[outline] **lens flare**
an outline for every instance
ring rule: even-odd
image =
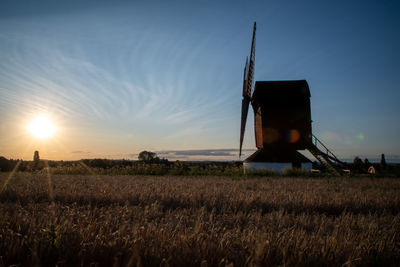
[[[34,119],[28,124],[28,130],[35,138],[42,139],[46,139],[52,136],[56,130],[56,128],[53,122],[45,116],[39,116]]]
[[[288,141],[291,143],[295,143],[299,141],[300,139],[300,133],[299,131],[295,129],[291,129],[290,131],[289,129],[288,136]]]
[[[337,133],[335,132],[326,131],[321,134],[322,140],[325,140],[331,142],[341,142],[343,138]]]

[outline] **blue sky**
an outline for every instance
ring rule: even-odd
[[[280,80],[307,79],[312,97],[313,132],[341,158],[351,158],[357,155],[372,158],[384,153],[388,156],[400,155],[399,88],[400,64],[399,3],[393,1],[1,1],[0,7],[0,153],[7,157],[31,159],[34,149],[39,149],[43,157],[51,159],[76,159],[92,157],[133,158],[142,150],[165,151],[165,155],[175,150],[184,158],[238,159],[233,149],[238,148],[239,136],[242,75],[245,59],[250,49],[252,22],[257,21],[255,80]],[[56,123],[58,130],[51,140],[36,141],[26,131],[26,124],[37,114],[46,114]],[[253,117],[250,111],[244,145],[248,155],[254,148]],[[185,149],[199,153],[181,153]]]

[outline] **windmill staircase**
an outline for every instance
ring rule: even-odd
[[[312,145],[308,149],[311,154],[334,175],[340,176],[344,174],[344,168],[346,167],[346,163],[338,159],[316,136],[312,135]]]

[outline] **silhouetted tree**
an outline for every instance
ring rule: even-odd
[[[31,164],[31,169],[34,170],[40,170],[44,168],[45,166],[44,162],[40,160],[39,153],[39,151],[34,151],[33,162],[32,166]]]
[[[149,162],[159,161],[159,159],[156,155],[156,153],[148,151],[143,151],[139,153],[138,158],[140,161]]]
[[[368,169],[371,165],[372,167],[372,165],[367,158],[365,158],[364,163],[365,168]]]
[[[382,169],[385,169],[387,165],[385,158],[385,155],[383,154],[382,153],[381,158],[380,165]]]
[[[0,171],[5,172],[10,171],[11,169],[11,165],[9,160],[4,157],[0,156]]]
[[[363,172],[364,166],[362,165],[364,165],[361,159],[357,156],[356,156],[353,161],[353,168],[354,170],[352,171],[359,172]]]
[[[40,161],[39,152],[40,151],[34,151],[33,161],[36,163],[38,163]]]

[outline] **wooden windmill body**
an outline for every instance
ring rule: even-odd
[[[253,81],[255,61],[255,41],[256,23],[254,23],[250,60],[246,59],[244,72],[242,108],[240,140],[240,151],[239,156],[241,155],[245,129],[249,105],[251,103],[254,113],[254,124],[255,140],[257,151],[244,161],[245,169],[273,169],[279,171],[286,167],[297,167],[310,170],[312,165],[310,160],[297,150],[308,150],[321,162],[337,174],[341,174],[339,165],[344,164],[312,134],[311,119],[310,90],[306,80],[272,81],[256,81],[253,89]]]

